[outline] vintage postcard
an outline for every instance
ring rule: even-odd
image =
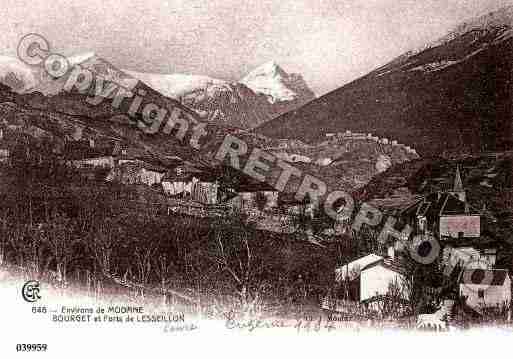
[[[0,358],[15,358],[29,351],[33,357],[227,356],[232,349],[237,357],[318,357],[322,356],[395,357],[475,357],[508,356],[513,336],[512,301],[513,259],[513,0],[55,0],[3,0],[0,6],[2,42],[0,61]]]

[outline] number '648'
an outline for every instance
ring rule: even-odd
[[[39,307],[33,306],[32,309],[32,313],[37,314],[35,313],[46,314],[47,312],[47,308],[43,306],[44,307]]]

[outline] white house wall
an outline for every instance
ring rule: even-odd
[[[113,168],[114,166],[114,158],[109,156],[110,157],[102,157],[92,158],[80,160],[76,160],[72,161],[72,163],[75,167],[80,168],[88,166],[99,167],[104,167]]]
[[[172,182],[164,181],[163,183],[162,181],[162,186],[165,193],[169,195],[176,195],[180,194],[184,192],[186,188],[186,183],[184,182]]]
[[[141,172],[140,173],[140,181],[148,185],[149,186],[160,183],[165,173],[161,173],[148,170],[147,170],[143,168]]]
[[[396,283],[403,287],[404,280],[404,276],[380,265],[376,265],[361,272],[360,289],[360,300],[363,301],[379,295],[384,295],[388,293],[390,284]],[[407,293],[404,293],[406,300],[407,298]]]
[[[192,182],[188,182],[178,181],[175,182],[163,181],[162,184],[163,189],[166,194],[171,195],[176,195],[184,193],[185,195],[190,194],[192,193],[192,189],[193,185]]]
[[[198,182],[194,184],[192,194],[194,200],[206,204],[217,204],[218,194],[218,189],[219,185],[217,183],[207,182]]]
[[[508,277],[505,281],[503,286],[489,286],[485,284],[460,284],[460,295],[468,297],[466,302],[469,306],[477,308],[483,306],[487,307],[501,305],[504,303],[508,303],[511,299],[511,282]],[[478,290],[484,290],[484,298],[478,298]]]

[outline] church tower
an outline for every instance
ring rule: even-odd
[[[466,203],[466,193],[463,187],[459,166],[457,166],[454,181],[453,188],[451,192],[451,193],[459,198],[459,200]]]

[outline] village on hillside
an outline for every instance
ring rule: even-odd
[[[468,196],[459,167],[453,169],[454,178],[451,185],[423,196],[410,196],[399,200],[393,197],[375,198],[368,203],[387,213],[392,213],[397,220],[395,228],[411,227],[410,236],[433,237],[439,246],[436,259],[428,265],[413,261],[407,245],[396,241],[390,235],[386,244],[376,242],[376,234],[364,232],[365,241],[371,244],[339,259],[335,272],[323,274],[334,279],[333,285],[318,297],[319,308],[331,319],[341,321],[392,320],[400,322],[408,320],[407,326],[430,330],[441,330],[491,322],[506,323],[511,320],[511,279],[509,269],[498,263],[498,258],[505,249],[503,240],[492,236],[486,229],[497,221],[485,205],[478,207]],[[361,240],[360,235],[351,231],[349,224],[317,225],[322,221],[315,207],[307,201],[300,203],[274,190],[255,185],[236,190],[227,186],[219,177],[195,165],[178,161],[173,168],[152,164],[142,159],[128,147],[117,142],[88,139],[68,142],[51,150],[66,159],[65,165],[75,169],[83,176],[92,180],[99,179],[136,188],[139,194],[132,200],[150,205],[147,192],[152,193],[156,206],[168,216],[181,215],[203,218],[228,218],[243,214],[261,230],[279,233],[304,233],[304,239],[322,248],[328,241],[337,241],[340,235],[347,240]],[[388,141],[373,138],[369,135],[348,133],[327,136],[329,142],[339,137],[358,137],[388,145]],[[5,147],[2,151],[4,165],[9,165],[14,146]],[[299,155],[281,156],[292,163],[303,160]],[[42,155],[25,149],[24,155],[30,157]],[[1,131],[5,143],[10,143]],[[406,152],[415,152],[407,147]]]

